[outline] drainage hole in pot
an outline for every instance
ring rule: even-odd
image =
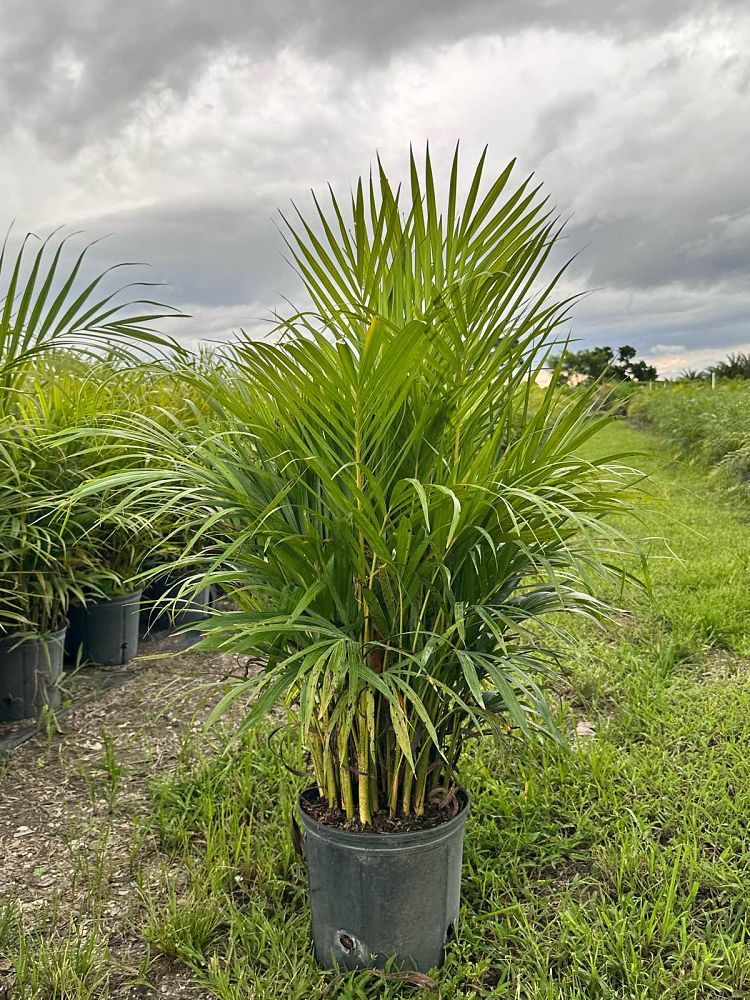
[[[448,942],[452,941],[455,937],[455,927],[452,921],[447,927],[445,940]]]
[[[339,936],[339,942],[342,948],[346,952],[351,952],[355,950],[356,944],[355,940],[349,935],[345,933],[341,933]]]

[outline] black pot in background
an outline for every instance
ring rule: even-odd
[[[138,631],[141,590],[130,594],[90,603],[85,607],[72,607],[69,611],[69,624],[65,646],[67,655],[74,661],[90,662],[105,666],[117,666],[125,664],[138,654]]]
[[[196,595],[190,598],[175,598],[183,581],[166,576],[151,582],[142,594],[139,633],[143,637],[159,631],[186,626],[205,619],[209,616],[213,600],[213,589],[210,585],[204,588]]]
[[[383,968],[391,957],[396,968],[426,972],[443,964],[446,944],[455,934],[459,911],[464,828],[469,809],[468,794],[461,792],[462,809],[456,817],[432,829],[399,834],[355,833],[322,824],[306,813],[301,802],[317,800],[317,789],[311,787],[300,795],[299,812],[305,833],[305,854],[307,862],[316,960],[325,968]]]
[[[171,627],[178,628],[204,620],[209,616],[212,603],[212,589],[210,584],[192,598],[178,599],[166,609],[166,615]]]
[[[21,640],[17,637],[5,637],[0,639],[0,722],[10,722],[36,716],[46,704],[53,709],[59,708],[60,702],[59,681],[63,672],[64,629],[46,636]]]

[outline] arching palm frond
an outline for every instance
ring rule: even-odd
[[[545,391],[534,385],[572,304],[554,296],[559,273],[544,277],[560,227],[529,180],[511,189],[512,163],[484,189],[484,154],[460,200],[457,155],[449,176],[447,207],[439,210],[429,155],[421,172],[412,158],[410,195],[392,186],[380,164],[376,179],[357,186],[347,210],[330,194],[329,208],[316,199],[312,220],[289,219],[287,239],[293,261],[304,280],[314,309],[285,318],[277,344],[238,338],[221,373],[192,371],[185,376],[210,400],[214,413],[187,434],[182,422],[126,422],[118,430],[133,448],[159,453],[161,462],[114,479],[94,480],[80,490],[81,496],[118,485],[124,505],[171,516],[193,530],[192,547],[207,539],[205,580],[221,582],[241,610],[217,615],[205,626],[204,647],[263,655],[269,663],[264,674],[233,687],[216,711],[254,691],[246,725],[254,724],[281,697],[298,716],[321,796],[367,824],[376,809],[422,813],[431,792],[453,779],[467,733],[483,731],[556,734],[540,679],[551,668],[543,633],[561,611],[596,617],[607,612],[592,594],[590,569],[602,565],[614,531],[605,525],[608,514],[628,508],[627,473],[613,462],[584,460],[580,449],[608,418],[592,418],[590,393],[565,396],[554,379]]]

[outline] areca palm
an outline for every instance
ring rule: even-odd
[[[88,246],[68,260],[67,240],[53,234],[33,249],[34,236],[28,235],[14,255],[5,240],[0,255],[0,633],[44,631],[60,626],[69,594],[82,592],[76,578],[74,548],[87,529],[84,521],[60,509],[59,495],[74,485],[66,474],[64,453],[46,442],[55,422],[50,409],[63,390],[62,371],[53,379],[52,353],[68,349],[84,356],[114,350],[124,363],[146,348],[166,348],[170,342],[152,331],[152,323],[176,312],[149,300],[129,300],[121,294],[133,286],[105,289],[112,267],[85,278]]]
[[[37,360],[52,348],[74,347],[82,351],[98,344],[110,349],[115,343],[164,346],[165,338],[152,331],[152,324],[161,319],[180,314],[160,303],[145,299],[122,299],[122,293],[133,287],[151,287],[154,283],[138,282],[105,290],[107,280],[118,268],[134,266],[128,263],[115,265],[84,279],[86,257],[94,244],[86,246],[69,260],[66,256],[69,237],[58,238],[56,231],[40,242],[33,234],[27,234],[15,256],[10,253],[7,235],[0,251],[0,413],[7,413]],[[35,240],[39,243],[35,251],[32,244]]]
[[[377,178],[358,185],[347,211],[331,193],[328,208],[316,200],[311,222],[300,214],[286,227],[289,249],[313,306],[282,321],[276,344],[240,339],[232,346],[230,375],[202,377],[220,426],[198,427],[188,448],[181,423],[125,427],[132,447],[159,445],[164,465],[121,478],[124,503],[177,511],[199,539],[221,528],[226,544],[206,551],[206,576],[229,589],[240,610],[218,615],[206,624],[203,647],[259,654],[268,660],[263,675],[236,683],[216,709],[216,716],[240,696],[255,695],[244,724],[252,725],[283,697],[300,724],[321,798],[367,825],[377,810],[420,814],[453,783],[466,735],[478,731],[557,734],[539,679],[551,666],[543,638],[556,612],[599,615],[606,611],[590,592],[590,568],[599,561],[592,543],[608,533],[603,518],[627,504],[623,471],[604,461],[594,464],[578,456],[581,446],[603,421],[591,418],[586,390],[566,404],[554,382],[540,395],[534,384],[570,305],[553,297],[557,275],[541,280],[560,227],[528,180],[507,194],[512,164],[482,193],[483,155],[460,206],[457,155],[450,172],[446,209],[439,211],[429,154],[422,175],[412,158],[410,192],[404,199],[379,166]]]

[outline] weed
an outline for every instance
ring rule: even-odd
[[[13,959],[14,968],[13,995],[29,1000],[92,1000],[106,995],[111,972],[111,957],[105,941],[95,925],[86,932],[72,923],[64,933],[46,936],[22,933]]]
[[[103,756],[99,766],[105,778],[104,785],[105,796],[110,813],[113,812],[124,769],[117,759],[116,745],[111,735],[106,731],[102,731],[101,736],[103,747]]]
[[[93,810],[97,811],[101,799],[103,798],[110,814],[114,812],[118,794],[125,769],[118,759],[116,745],[113,738],[106,730],[102,730],[100,737],[102,749],[102,758],[91,768],[80,762],[77,767],[78,775],[85,784]]]

